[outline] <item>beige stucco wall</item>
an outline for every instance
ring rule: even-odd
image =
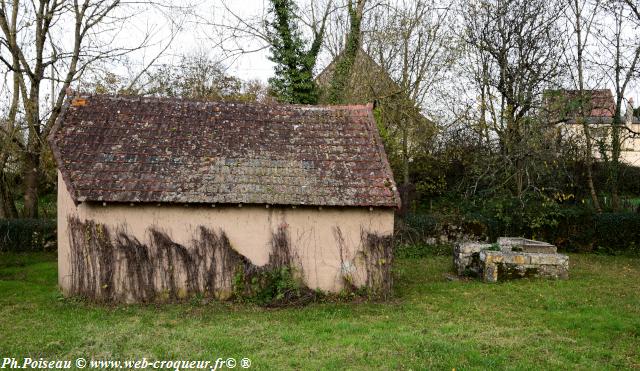
[[[631,165],[635,166],[640,167],[640,137],[635,137],[629,134],[630,133],[623,132],[624,140],[622,147],[622,156],[624,161]],[[635,133],[640,133],[640,124],[627,124],[630,130]]]
[[[640,167],[640,139],[632,136],[624,130],[621,131],[622,141],[620,157],[621,161],[629,165]],[[582,125],[572,124],[559,124],[559,127],[564,130],[562,134],[564,139],[577,138],[583,141],[584,135],[584,129]],[[592,130],[591,135],[596,139],[608,139],[610,135],[610,126],[602,126],[592,125]],[[597,145],[593,145],[593,154],[594,158],[599,159],[601,158],[600,150]],[[640,124],[627,124],[627,127],[634,132],[640,132]]]
[[[70,286],[70,245],[67,221],[69,216],[76,216],[81,220],[91,220],[113,228],[125,228],[127,233],[144,242],[149,242],[147,229],[152,226],[164,231],[177,243],[188,245],[200,225],[226,233],[233,248],[256,265],[261,266],[268,262],[272,235],[282,223],[286,223],[291,241],[291,248],[299,260],[306,285],[311,288],[332,291],[339,291],[343,286],[340,250],[335,237],[335,228],[339,227],[344,238],[343,261],[353,259],[362,248],[361,235],[362,230],[380,235],[389,235],[393,234],[394,211],[390,209],[349,208],[287,207],[244,206],[190,207],[178,205],[121,205],[109,204],[105,205],[80,203],[77,207],[73,202],[62,178],[58,173],[58,251],[59,285],[66,294]],[[364,280],[362,271],[353,273],[359,281]]]

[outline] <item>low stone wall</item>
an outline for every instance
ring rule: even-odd
[[[557,246],[541,241],[537,241],[523,238],[505,237],[500,237],[497,242],[501,250],[506,251],[518,251],[528,253],[538,253],[553,254],[557,253]]]
[[[556,246],[543,242],[509,237],[501,237],[496,244],[492,244],[473,242],[467,242],[459,244],[454,248],[454,263],[458,276],[474,276],[482,278],[486,282],[495,282],[505,280],[521,278],[535,278],[568,279],[569,265],[568,256],[556,253]]]
[[[475,242],[458,243],[454,248],[454,265],[459,276],[480,276],[482,272],[479,256],[480,251],[491,248],[491,244]]]
[[[523,278],[537,278],[568,279],[569,260],[567,255],[557,254],[511,252],[484,250],[479,253],[480,264],[482,267],[482,277],[485,282],[495,282],[512,279]]]

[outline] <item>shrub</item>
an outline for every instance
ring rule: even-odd
[[[234,293],[235,299],[241,302],[249,302],[263,306],[272,307],[291,306],[304,305],[317,299],[319,292],[312,291],[297,278],[291,268],[287,267],[276,267],[258,271],[248,274],[242,270],[238,270],[234,278]]]
[[[518,211],[515,207],[510,216],[507,206],[492,204],[487,209],[473,211],[462,215],[453,215],[443,216],[436,214],[428,215],[431,225],[439,226],[457,224],[462,231],[457,235],[476,236],[478,240],[494,241],[501,236],[518,236],[547,241],[556,245],[561,249],[574,252],[596,252],[610,254],[640,255],[640,214],[631,212],[613,212],[597,214],[586,208],[577,206],[557,207],[529,205],[538,210]],[[442,252],[441,246],[432,244],[443,234],[442,228],[422,228],[420,224],[414,222],[418,220],[427,220],[426,216],[412,216],[399,224],[404,226],[398,230],[397,240],[402,242],[397,249],[397,255],[401,257],[419,257]],[[456,235],[448,236],[455,239]],[[410,234],[407,238],[404,233]]]
[[[420,258],[430,256],[446,256],[451,255],[454,247],[450,244],[429,244],[420,243],[416,244],[401,244],[395,247],[395,257],[400,258]]]
[[[592,231],[594,243],[594,250],[609,253],[627,253],[636,255],[640,255],[640,214],[636,213],[625,212],[623,213],[605,213],[593,216],[593,229]]]
[[[55,220],[43,219],[8,219],[4,220],[0,220],[0,251],[10,251],[15,252],[53,250],[56,248],[56,224]]]
[[[400,238],[398,241],[400,245],[407,244],[415,244],[425,240],[429,237],[435,236],[438,231],[438,224],[443,222],[436,217],[437,216],[423,213],[417,214],[408,214],[402,220],[398,219],[398,223],[396,225],[397,234]]]

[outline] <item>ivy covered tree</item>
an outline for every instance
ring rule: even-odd
[[[322,42],[328,11],[320,22],[318,28],[313,28],[313,40],[309,48],[298,27],[296,14],[297,8],[293,0],[270,0],[270,19],[267,23],[267,28],[271,54],[270,58],[275,64],[275,76],[269,79],[272,90],[277,96],[279,100],[288,103],[317,104],[318,94],[316,85],[313,79],[313,70]]]
[[[335,104],[345,103],[345,93],[357,53],[361,46],[361,27],[365,4],[368,0],[354,0],[347,1],[347,7],[349,18],[349,30],[346,36],[346,44],[342,53],[337,59],[335,71],[329,90],[329,94],[328,98],[330,103]]]

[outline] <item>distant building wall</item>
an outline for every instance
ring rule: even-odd
[[[635,166],[640,167],[640,135],[636,135],[627,137],[623,143],[622,150],[622,156],[624,161],[629,164]],[[635,133],[640,133],[640,122],[635,122],[626,126]],[[624,133],[623,131],[623,135],[629,135],[629,133]]]
[[[629,132],[622,128],[621,133],[623,140],[621,148],[621,161],[629,165],[640,167],[640,136],[632,137]],[[590,125],[592,138],[596,141],[599,140],[605,140],[608,145],[610,144],[610,134],[611,126],[608,124],[595,124]],[[582,125],[571,123],[563,123],[559,125],[563,128],[562,133],[563,138],[567,139],[571,137],[576,137],[584,140],[584,129]],[[637,133],[640,133],[640,123],[626,124],[628,128]],[[593,156],[597,159],[601,158],[600,148],[594,142],[593,149]]]

